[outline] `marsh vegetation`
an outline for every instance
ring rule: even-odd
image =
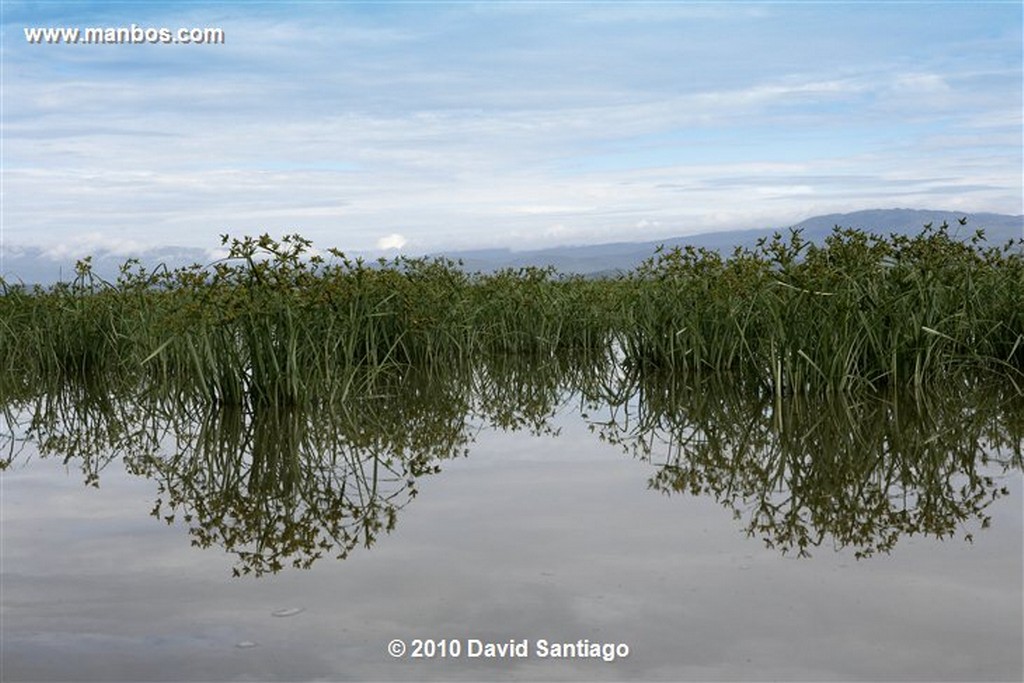
[[[693,249],[658,253],[636,271],[600,281],[533,269],[470,275],[451,262],[403,259],[367,264],[329,252],[319,257],[301,237],[228,240],[229,258],[206,267],[151,271],[128,262],[116,282],[102,282],[83,261],[74,281],[43,289],[4,285],[0,303],[0,476],[3,480],[5,647],[15,668],[108,674],[111,660],[159,677],[167,661],[215,662],[236,679],[243,656],[255,677],[280,670],[280,678],[330,678],[359,664],[379,673],[388,640],[434,634],[444,638],[552,636],[561,642],[616,633],[669,677],[720,647],[723,662],[746,646],[752,674],[763,673],[765,643],[778,652],[777,678],[791,678],[793,661],[851,642],[847,660],[861,663],[864,651],[901,653],[886,670],[920,675],[919,662],[932,662],[935,679],[954,672],[1020,670],[1020,473],[1024,465],[1022,245],[991,248],[940,229],[903,239],[838,230],[826,244],[808,246],[797,233],[725,256]],[[467,661],[449,660],[440,678],[485,677]],[[337,667],[319,666],[323,652],[340,652]]]
[[[231,240],[229,257],[210,266],[151,272],[129,261],[115,283],[101,282],[82,261],[75,281],[32,290],[6,285],[0,301],[0,409],[5,420],[4,467],[30,442],[42,454],[77,464],[87,484],[96,484],[106,464],[119,457],[131,472],[160,482],[152,516],[187,525],[195,546],[220,545],[238,557],[235,572],[261,574],[347,554],[395,528],[399,512],[417,493],[417,480],[466,454],[481,429],[555,434],[558,414],[576,411],[595,435],[654,467],[648,485],[654,491],[709,495],[747,520],[746,532],[783,551],[804,554],[828,541],[864,556],[891,549],[903,535],[952,536],[972,519],[986,523],[986,506],[1008,490],[986,470],[991,460],[1004,471],[1021,468],[1024,437],[1024,255],[1019,244],[985,248],[981,235],[959,242],[943,227],[911,238],[838,230],[820,247],[781,235],[728,257],[693,249],[658,253],[636,271],[606,280],[565,277],[541,268],[468,275],[451,261],[402,259],[367,264],[334,251],[320,257],[298,236]]]
[[[16,393],[34,384],[114,375],[146,387],[165,387],[216,405],[333,405],[384,373],[412,367],[427,371],[518,354],[537,358],[601,356],[621,369],[656,370],[698,381],[712,377],[770,395],[822,395],[889,387],[920,388],[962,374],[996,376],[1024,389],[1024,245],[986,246],[981,232],[961,241],[945,225],[913,236],[883,236],[838,228],[822,245],[807,244],[796,231],[722,257],[718,252],[679,248],[658,253],[633,272],[606,279],[561,276],[550,270],[531,268],[470,275],[450,261],[400,258],[367,264],[332,249],[321,256],[300,236],[224,239],[230,255],[212,265],[150,271],[133,262],[126,262],[116,283],[94,277],[88,259],[79,262],[75,280],[32,290],[0,281],[0,363],[4,390]]]

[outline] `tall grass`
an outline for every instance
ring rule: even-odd
[[[738,250],[727,260],[712,252],[688,248],[657,255],[632,274],[635,307],[622,337],[629,361],[691,375],[732,373],[759,378],[762,386],[776,393],[832,392],[887,386],[921,386],[955,368],[1004,375],[1019,383],[1024,376],[1024,253],[1019,242],[999,248],[985,247],[981,232],[965,243],[954,238],[945,226],[916,235],[883,237],[854,230],[835,230],[820,247],[805,242],[799,232],[762,241],[754,250]]]
[[[689,377],[724,376],[773,394],[838,392],[894,386],[922,387],[956,370],[1000,374],[1024,388],[1024,246],[987,247],[981,234],[961,242],[944,226],[908,238],[837,229],[821,246],[807,243],[797,231],[724,256],[695,248],[661,251],[630,274],[615,279],[591,280],[533,268],[469,275],[449,260],[399,259],[367,263],[332,249],[321,256],[300,236],[223,239],[229,256],[211,265],[149,271],[129,261],[114,283],[96,278],[87,259],[78,264],[75,281],[30,290],[0,282],[0,361],[3,386],[20,392],[39,380],[83,380],[96,375],[117,375],[146,385],[170,386],[214,404],[300,405],[342,401],[357,385],[361,392],[379,376],[407,366],[429,370],[514,355],[538,362],[597,354],[636,372],[654,368]]]

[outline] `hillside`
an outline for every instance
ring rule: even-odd
[[[482,271],[530,266],[553,267],[561,272],[583,274],[608,274],[632,269],[651,255],[658,246],[689,245],[728,252],[737,246],[751,246],[760,238],[789,228],[781,226],[772,228],[702,233],[643,242],[624,240],[620,242],[591,245],[571,245],[535,250],[490,249],[451,251],[429,254],[462,261],[467,271]],[[927,223],[938,225],[945,221],[966,239],[978,229],[984,229],[989,244],[1002,244],[1012,239],[1024,239],[1024,216],[989,213],[966,214],[939,210],[875,209],[842,214],[829,214],[809,218],[791,227],[801,229],[807,239],[816,243],[829,234],[836,225],[884,233],[916,234]],[[9,283],[46,284],[74,278],[74,258],[55,259],[39,248],[4,245],[2,277]],[[162,263],[171,268],[194,263],[207,263],[211,258],[203,248],[165,247],[149,250],[133,255],[150,268]],[[94,272],[106,279],[116,279],[119,266],[128,258],[124,254],[99,251],[93,254]],[[961,229],[957,220],[965,216],[969,219],[967,226]]]

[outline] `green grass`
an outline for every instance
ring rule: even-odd
[[[631,276],[635,290],[631,324],[624,328],[624,346],[630,361],[696,376],[729,372],[760,378],[762,386],[776,393],[833,392],[887,386],[920,386],[956,367],[1000,374],[1020,382],[1024,368],[1024,258],[1020,243],[985,249],[981,235],[966,243],[955,240],[944,227],[912,237],[883,237],[852,230],[837,230],[819,247],[805,243],[799,233],[762,242],[755,250],[740,250],[727,259],[706,251],[687,249],[657,255]]]
[[[835,393],[887,387],[923,387],[956,371],[998,375],[1024,388],[1024,244],[987,247],[980,233],[966,242],[954,238],[945,226],[908,238],[837,229],[820,247],[805,243],[799,233],[774,238],[726,257],[702,249],[661,251],[633,272],[615,279],[591,280],[534,268],[470,275],[448,260],[399,259],[368,264],[329,249],[327,257],[310,256],[310,243],[299,236],[224,239],[230,256],[212,265],[150,272],[129,261],[115,283],[95,278],[88,260],[79,263],[75,281],[31,290],[0,283],[0,385],[17,394],[35,384],[113,375],[148,386],[167,387],[218,405],[303,405],[342,401],[358,384],[360,392],[380,374],[407,367],[448,369],[456,365],[515,357],[534,362],[599,356],[632,372],[655,370],[692,378],[727,377],[773,395]]]

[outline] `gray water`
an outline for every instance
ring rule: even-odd
[[[429,461],[430,470],[376,478],[376,511],[392,506],[393,518],[338,558],[340,542],[316,557],[301,542],[282,553],[287,533],[255,548],[249,520],[219,518],[214,451],[230,461],[224,418],[208,433],[159,431],[147,447],[75,404],[78,428],[67,410],[28,427],[25,416],[47,411],[25,406],[9,431],[13,453],[2,476],[2,677],[3,681],[460,680],[1021,680],[1022,673],[1022,495],[1018,415],[995,409],[975,431],[956,432],[937,452],[935,434],[878,437],[889,465],[866,472],[838,470],[837,491],[809,494],[812,468],[790,449],[821,442],[822,434],[853,435],[853,448],[870,450],[873,414],[884,432],[892,415],[842,410],[854,422],[825,428],[831,410],[816,404],[794,412],[759,402],[740,415],[726,399],[711,401],[710,413],[644,408],[635,394],[617,405],[584,401],[559,389],[525,414],[459,404],[436,426],[422,421],[448,408],[427,391],[415,411],[394,395],[358,419],[394,414],[409,437],[356,437],[349,431],[331,447],[302,430],[284,439],[297,449],[360,450],[399,456],[424,452],[423,433],[446,443]],[[882,487],[885,512],[848,511],[844,490],[869,490],[882,471],[901,473]],[[243,416],[241,446],[240,486],[254,491],[260,438]],[[945,451],[979,452],[966,473],[942,470],[943,488],[919,480]],[[350,470],[315,490],[350,493],[375,477]],[[544,643],[594,647],[609,656],[554,657]],[[925,419],[949,420],[941,405],[899,420],[911,432]],[[722,472],[722,453],[765,466]],[[281,513],[271,494],[257,500],[257,518]],[[322,509],[292,530],[331,527]],[[516,645],[515,656],[484,656],[484,644]],[[310,501],[314,487],[301,478],[291,493]],[[350,507],[345,518],[373,523],[365,508]],[[394,640],[406,646],[402,657],[388,654]],[[203,464],[185,476],[181,468],[195,459]],[[323,424],[325,415],[310,415],[301,424]],[[279,519],[300,519],[301,504]],[[274,422],[272,440],[290,430]],[[774,479],[772,464],[789,473]],[[926,518],[943,509],[949,519]]]

